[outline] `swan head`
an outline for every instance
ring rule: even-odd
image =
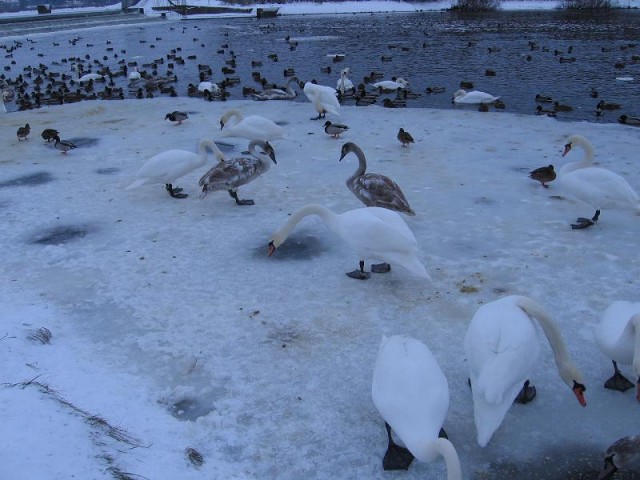
[[[559,372],[562,379],[571,389],[580,405],[586,408],[586,402],[585,395],[586,387],[582,380],[582,376],[575,366],[566,363],[561,367],[559,368]]]
[[[347,142],[342,146],[340,159],[338,160],[340,161],[347,155],[360,149],[352,142]]]
[[[259,147],[264,155],[268,156],[274,164],[277,164],[276,156],[275,155],[275,151],[272,146],[268,141],[256,140],[252,140],[249,144],[249,150],[252,151],[255,147]]]
[[[562,156],[566,156],[572,149],[576,145],[582,146],[586,150],[590,151],[591,147],[590,143],[584,137],[580,135],[572,135],[567,139]]]

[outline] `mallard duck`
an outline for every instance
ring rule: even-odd
[[[166,114],[165,119],[175,123],[176,125],[180,125],[185,120],[189,118],[188,114],[186,112],[178,111],[174,111]]]
[[[548,110],[543,108],[541,104],[536,107],[536,115],[545,115],[551,117],[556,117],[556,112],[552,110]]]
[[[640,117],[635,117],[622,114],[618,119],[618,122],[622,124],[636,126],[640,126]]]
[[[600,100],[597,105],[597,108],[599,108],[603,110],[616,110],[621,108],[621,105],[616,103],[608,103],[603,100]]]
[[[553,181],[556,177],[556,173],[553,165],[549,165],[533,169],[529,174],[529,178],[540,182],[544,188],[548,188],[547,183]]]
[[[397,138],[400,143],[401,143],[403,147],[405,147],[411,143],[414,143],[414,140],[411,134],[403,129],[404,128],[400,128],[397,134]]]
[[[425,90],[426,93],[442,93],[446,91],[446,88],[441,86],[435,86],[431,87],[427,87]]]
[[[339,138],[340,135],[345,132],[350,128],[343,124],[337,123],[333,123],[330,121],[326,121],[324,125],[324,130],[327,134],[332,136],[334,138]]]
[[[553,102],[553,101],[552,97],[545,95],[540,94],[536,94],[535,99],[536,102],[541,103],[549,103]]]
[[[60,132],[54,129],[46,129],[42,132],[41,136],[45,141],[50,142],[55,140],[56,136],[58,136]]]
[[[553,103],[553,110],[556,112],[568,112],[573,111],[573,107],[569,106],[570,105],[561,104],[557,101],[556,101],[554,102]]]
[[[58,150],[60,150],[62,154],[66,154],[69,150],[77,148],[75,144],[68,140],[61,140],[59,136],[57,134],[54,138],[55,142],[54,147]]]
[[[30,133],[30,127],[29,123],[26,123],[24,127],[19,127],[17,130],[17,135],[18,141],[26,140],[28,136]]]
[[[260,140],[251,140],[248,147],[250,156],[242,156],[223,160],[215,165],[200,178],[199,185],[203,188],[200,198],[204,198],[208,193],[214,191],[227,190],[229,194],[235,201],[237,205],[254,205],[254,199],[239,199],[237,192],[238,187],[254,181],[268,170],[271,162],[277,164],[274,150],[268,142]]]

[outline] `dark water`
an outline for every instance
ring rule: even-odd
[[[160,76],[177,75],[177,82],[170,84],[180,96],[186,95],[188,83],[199,84],[199,64],[211,66],[213,83],[233,77],[240,82],[226,88],[230,99],[243,99],[243,87],[261,88],[251,74],[257,72],[270,83],[282,85],[286,80],[284,70],[291,68],[301,80],[315,79],[322,84],[335,86],[342,68],[348,67],[352,70],[351,80],[357,85],[372,71],[381,72],[386,80],[398,75],[409,81],[411,91],[422,95],[407,100],[407,106],[452,109],[451,96],[463,80],[472,82],[475,89],[501,96],[508,112],[533,114],[536,106],[535,95],[542,94],[573,107],[573,112],[558,113],[558,119],[615,122],[621,113],[640,117],[640,11],[627,9],[598,14],[557,11],[501,12],[479,15],[467,15],[451,12],[428,12],[408,14],[373,14],[318,16],[286,16],[273,19],[237,18],[232,19],[168,20],[140,24],[20,37],[21,45],[3,57],[5,79],[14,80],[28,66],[47,65],[51,71],[72,75],[72,58],[83,63],[85,71],[105,66],[115,73],[124,63],[138,61],[139,69]],[[598,100],[620,104],[622,108],[596,116],[594,111]],[[135,90],[128,91],[126,76],[114,77],[115,87],[123,88],[125,98],[135,98]],[[426,94],[425,87],[444,86],[446,93]],[[13,38],[0,41],[7,50],[15,44]],[[344,61],[334,62],[330,54],[345,54]],[[30,93],[34,87],[33,78],[27,80],[25,92]],[[154,96],[170,95],[168,89],[153,91]],[[288,36],[298,44],[294,47],[284,39]],[[95,91],[103,89],[105,84],[95,84]],[[592,88],[598,92],[598,98],[591,98]],[[19,107],[12,103],[7,109],[15,110]],[[223,74],[222,67],[234,69]],[[252,62],[262,62],[262,66],[252,66]],[[303,94],[297,101],[307,101]],[[486,75],[489,69],[496,75]]]

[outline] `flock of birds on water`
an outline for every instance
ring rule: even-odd
[[[586,406],[584,378],[571,359],[558,326],[541,305],[526,296],[511,295],[479,307],[472,319],[463,342],[469,365],[469,384],[472,393],[478,445],[486,447],[514,402],[526,404],[534,399],[537,391],[528,378],[542,353],[535,324],[541,328],[551,348],[558,373],[582,407]],[[448,480],[459,480],[463,476],[458,453],[443,428],[449,405],[449,385],[435,357],[426,345],[415,338],[400,335],[382,338],[372,378],[372,400],[386,423],[388,447],[382,462],[385,470],[408,469],[414,457],[429,463],[442,456],[446,464]],[[308,205],[293,213],[285,224],[273,234],[268,243],[268,256],[274,255],[302,219],[315,214],[357,254],[358,267],[346,275],[359,281],[391,271],[391,265],[399,265],[420,278],[431,278],[418,258],[417,240],[401,215],[416,215],[398,184],[386,175],[368,172],[365,152],[356,144],[348,141],[342,145],[339,160],[354,154],[359,164],[345,185],[364,206],[338,214],[321,205]],[[238,189],[267,173],[272,163],[277,165],[276,152],[270,142],[285,137],[285,129],[266,117],[255,115],[244,116],[239,109],[229,109],[219,118],[222,135],[248,139],[248,152],[228,158],[212,140],[201,139],[197,153],[175,149],[156,154],[144,163],[127,189],[160,184],[175,200],[188,197],[176,183],[180,178],[207,165],[210,150],[217,162],[200,177],[201,198],[214,191],[226,191],[239,207],[253,205],[254,200],[239,198]],[[622,176],[593,164],[593,147],[587,139],[576,134],[567,139],[563,157],[579,147],[583,153],[583,160],[567,163],[557,172],[552,164],[530,171],[529,176],[545,187],[555,180],[566,191],[593,208],[589,216],[577,218],[570,228],[583,230],[597,223],[603,209],[640,209],[640,196]],[[292,71],[285,87],[264,84],[265,89],[246,91],[256,101],[290,100],[298,96],[293,86],[299,87],[310,102],[327,135],[338,139],[350,126],[326,119],[327,115],[338,116],[344,98],[354,98],[358,106],[374,103],[381,92],[395,92],[397,107],[411,95],[408,82],[402,78],[373,82],[374,94],[353,85],[348,68],[342,69],[335,88],[312,81],[300,82]],[[635,388],[640,402],[640,303],[614,301],[603,314],[594,332],[597,345],[613,364],[614,372],[604,387],[622,392]],[[640,436],[628,436],[613,443],[606,452],[599,480],[612,478],[616,471],[640,471]],[[212,100],[225,98],[224,86],[208,81],[211,70],[203,66],[199,83],[189,85],[189,94]],[[481,110],[501,99],[482,91],[459,89],[453,94],[452,102],[478,105]],[[90,92],[98,81],[107,81],[114,74],[96,73],[84,74],[76,58],[77,86]],[[71,141],[61,139],[59,130],[47,128],[40,135],[64,155],[76,147]],[[147,77],[134,65],[124,63],[120,72],[135,86],[137,81],[149,85]],[[554,115],[564,107],[541,94],[536,99],[539,114]],[[11,84],[4,77],[0,85],[5,102],[23,87],[27,72]],[[42,64],[27,73],[52,84],[58,82]],[[401,127],[395,136],[402,148],[410,148],[414,141],[412,134]],[[171,111],[163,119],[179,125],[189,120],[189,112]],[[27,141],[32,129],[28,123],[17,129],[18,142]],[[632,365],[634,381],[625,378],[618,365]],[[640,118],[620,116],[620,122],[640,126]],[[617,108],[600,102],[596,111]],[[549,103],[554,106],[547,111],[542,105]],[[112,88],[110,93],[125,98]],[[162,80],[171,83],[171,74]],[[366,261],[373,262],[367,272]],[[429,87],[436,94],[438,87]]]

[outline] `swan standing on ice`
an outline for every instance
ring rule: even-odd
[[[218,159],[222,160],[220,151],[215,147],[212,141],[203,139],[199,143],[199,148],[198,153],[177,149],[165,151],[149,158],[136,174],[136,180],[129,185],[126,190],[132,189],[145,184],[164,184],[167,191],[171,197],[180,199],[189,196],[186,194],[180,193],[183,189],[174,187],[173,184],[176,180],[193,171],[203,166],[207,163],[207,149],[212,150]]]
[[[407,469],[414,457],[424,462],[432,462],[441,456],[445,459],[448,480],[460,480],[462,476],[459,458],[455,448],[442,429],[449,407],[449,389],[447,380],[435,358],[427,346],[414,338],[399,335],[382,338],[374,368],[372,384],[372,398],[377,409],[385,421],[388,437],[388,448],[383,461],[383,469],[388,470]],[[392,438],[391,429],[400,438],[407,448],[397,445]]]
[[[607,169],[593,166],[593,147],[587,139],[579,135],[574,135],[568,138],[563,153],[563,157],[569,153],[575,145],[581,147],[585,153],[582,161],[569,163],[563,166],[558,173],[557,182],[561,187],[578,199],[595,209],[595,213],[591,219],[582,217],[578,218],[576,223],[571,225],[573,229],[582,229],[593,225],[599,218],[602,209],[625,209],[640,210],[640,196],[623,177]]]
[[[237,205],[254,205],[254,201],[250,199],[239,199],[236,191],[238,187],[251,182],[266,172],[269,168],[271,162],[277,164],[274,150],[270,144],[261,140],[252,140],[248,146],[250,157],[237,157],[230,159],[226,159],[214,144],[214,152],[220,153],[220,162],[214,166],[201,177],[198,184],[203,188],[200,198],[204,198],[211,191],[227,190],[230,195],[235,201]]]
[[[605,311],[594,332],[597,346],[606,356],[612,360],[615,374],[605,382],[605,388],[623,391],[633,388],[634,384],[622,375],[618,367],[618,363],[625,365],[632,365],[635,376],[636,397],[640,402],[640,304],[627,301],[614,301]]]
[[[484,92],[474,90],[468,92],[463,89],[459,89],[453,94],[452,103],[459,104],[489,104],[493,103],[500,98]]]
[[[540,356],[539,336],[533,319],[535,319],[548,339],[560,377],[571,388],[581,406],[586,406],[584,395],[585,387],[580,373],[570,359],[565,344],[555,323],[539,304],[526,296],[508,296],[480,307],[472,319],[464,340],[464,346],[469,364],[470,376],[474,407],[474,414],[477,431],[477,443],[484,448],[501,424],[509,408],[518,396],[520,403],[525,403],[535,398],[535,388],[529,385],[529,377]]]
[[[252,115],[245,117],[238,109],[232,109],[225,112],[220,119],[220,126],[223,136],[228,136],[245,138],[249,140],[261,140],[265,142],[276,139],[285,137],[285,130],[274,122],[264,117],[256,115]],[[230,123],[230,119],[235,119]]]
[[[312,120],[317,120],[325,117],[327,113],[338,116],[340,115],[340,105],[336,95],[337,93],[336,89],[311,82],[306,82],[303,87],[303,91],[307,97],[312,103],[318,115],[317,117],[313,117]]]
[[[624,472],[633,472],[640,473],[640,436],[628,436],[620,439],[609,446],[605,454],[604,463],[604,467],[600,472],[597,480],[606,480],[612,478],[615,472],[619,471]]]
[[[328,228],[342,238],[357,254],[359,258],[359,269],[348,273],[349,277],[362,280],[368,279],[370,274],[364,271],[365,259],[379,260],[387,263],[400,265],[419,277],[426,279],[430,278],[424,267],[417,258],[418,251],[416,238],[399,214],[385,208],[373,207],[360,208],[337,214],[322,205],[307,205],[293,214],[281,229],[274,233],[269,244],[269,257],[284,242],[298,223],[305,217],[309,215],[318,215],[324,222]]]

